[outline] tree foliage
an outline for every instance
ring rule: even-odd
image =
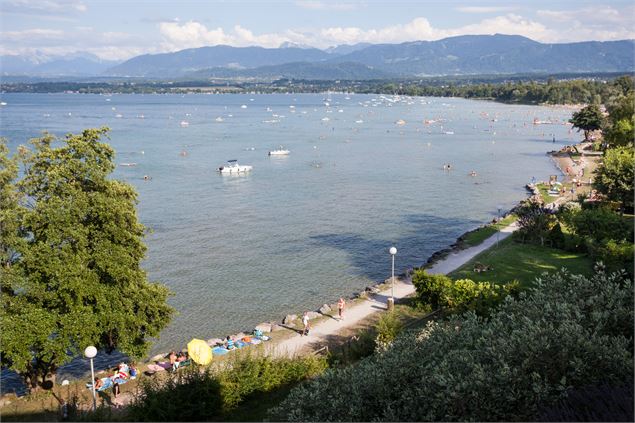
[[[412,282],[416,289],[416,301],[421,305],[430,305],[433,309],[444,308],[448,311],[457,313],[468,311],[473,311],[477,314],[483,316],[487,315],[510,294],[516,296],[519,292],[518,282],[512,282],[502,285],[486,282],[476,282],[469,279],[462,279],[454,281],[446,275],[440,274],[430,274],[422,269],[417,269],[413,275]]]
[[[607,150],[604,155],[603,162],[596,170],[596,177],[594,181],[594,185],[600,193],[604,194],[609,200],[619,202],[623,208],[630,211],[633,210],[634,202],[633,194],[635,173],[635,156],[632,146],[620,147]]]
[[[604,131],[606,141],[609,147],[615,147],[631,145],[635,144],[635,92],[631,89],[628,93],[610,101],[607,105],[607,110],[609,113],[608,125]]]
[[[633,307],[632,282],[622,274],[606,274],[599,267],[593,277],[587,278],[562,272],[542,277],[528,293],[521,293],[518,300],[508,297],[497,311],[485,320],[470,312],[447,321],[431,322],[427,328],[417,333],[406,333],[397,338],[390,349],[344,369],[332,369],[316,379],[294,389],[286,399],[272,411],[272,418],[291,421],[533,421],[545,407],[567,396],[567,391],[589,385],[633,383]]]
[[[146,250],[142,240],[145,228],[138,222],[135,208],[137,192],[127,183],[107,178],[114,169],[114,150],[100,140],[109,130],[103,128],[86,130],[78,135],[69,134],[57,148],[55,138],[48,135],[32,141],[34,151],[22,150],[19,159],[25,167],[24,175],[15,185],[16,197],[24,199],[20,205],[8,204],[7,211],[11,236],[21,240],[10,244],[13,259],[4,267],[12,276],[3,288],[2,303],[3,338],[1,354],[2,363],[22,375],[29,387],[34,388],[60,366],[91,344],[110,352],[115,349],[140,358],[149,348],[148,338],[156,336],[167,324],[174,310],[165,303],[170,292],[164,286],[148,282],[146,273],[140,266]]]
[[[523,201],[515,210],[518,219],[517,223],[519,228],[516,237],[521,237],[523,241],[527,241],[531,242],[538,241],[543,245],[556,223],[556,217],[549,211],[545,209],[541,203],[531,198]]]
[[[589,132],[592,131],[601,129],[603,127],[604,117],[597,104],[591,104],[572,114],[572,117],[569,122],[573,124],[573,127],[584,131],[584,136],[585,140],[589,140]]]

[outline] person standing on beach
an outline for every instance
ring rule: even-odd
[[[301,335],[302,336],[306,335],[308,336],[310,329],[310,327],[308,313],[306,310],[303,315],[302,320],[304,327],[303,331]]]
[[[343,298],[344,297],[340,297],[337,304],[338,306],[338,312],[339,320],[343,320],[344,319],[344,315],[345,301]]]

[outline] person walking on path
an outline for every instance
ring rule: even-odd
[[[301,336],[307,335],[308,336],[310,329],[310,327],[308,313],[309,312],[305,311],[302,318],[302,322],[304,326],[303,332],[302,332]]]
[[[344,297],[340,297],[337,304],[338,308],[338,312],[339,320],[343,320],[344,319],[344,315],[345,301],[343,298]]]

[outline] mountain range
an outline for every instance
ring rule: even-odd
[[[534,73],[634,72],[635,66],[635,40],[600,42],[594,41],[573,43],[551,44],[537,42],[522,36],[497,34],[493,35],[471,35],[452,37],[436,41],[419,41],[396,44],[369,44],[343,45],[323,50],[286,43],[278,48],[217,46],[188,49],[170,53],[140,55],[120,63],[102,61],[94,56],[82,55],[51,59],[46,61],[16,56],[0,56],[1,75],[80,76],[137,77],[159,79],[199,79],[217,78],[230,79],[243,78],[269,80],[284,78],[297,79],[333,80],[407,78],[427,76]]]

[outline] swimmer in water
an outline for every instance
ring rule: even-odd
[[[147,181],[147,180],[151,180],[151,177],[147,176],[149,175],[145,175],[144,174],[143,179]]]
[[[472,170],[469,175],[473,177],[475,177],[477,175],[476,171]]]

